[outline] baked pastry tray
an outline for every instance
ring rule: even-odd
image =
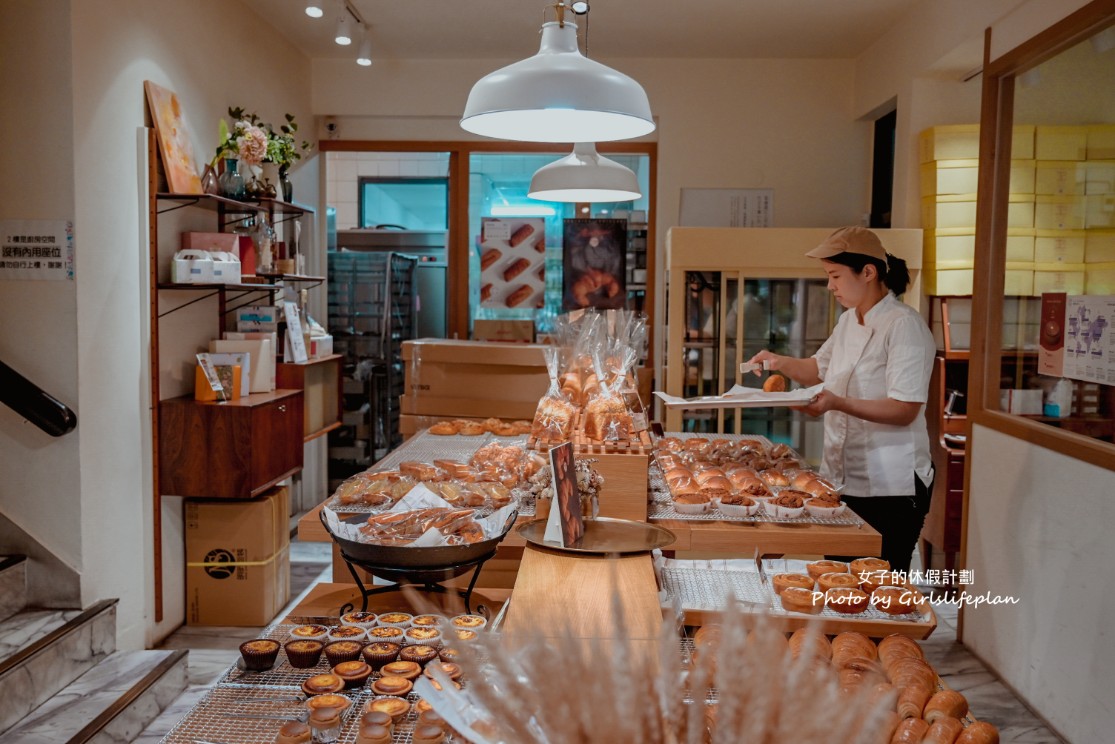
[[[301,685],[309,676],[326,673],[331,669],[323,653],[317,666],[297,670],[290,666],[284,652],[280,651],[274,667],[266,672],[249,672],[242,669],[238,660],[221,676],[216,684],[161,741],[167,744],[194,744],[199,741],[215,744],[272,744],[279,729],[285,721],[296,719],[306,711]],[[370,684],[380,676],[377,671],[360,689],[341,691],[353,701],[342,720],[339,744],[354,744],[360,713],[367,702],[376,696]],[[412,706],[406,717],[395,725],[393,744],[409,744],[417,718],[413,706],[421,697],[413,692],[405,697]],[[276,624],[265,629],[258,638],[270,638],[285,644],[296,624]],[[336,618],[308,618],[326,625],[337,622]],[[446,742],[461,741],[447,736]]]
[[[648,468],[648,487],[650,494],[650,502],[648,506],[648,520],[674,520],[704,522],[717,521],[751,524],[768,523],[794,525],[807,525],[811,524],[833,526],[861,527],[865,522],[849,508],[840,516],[826,517],[813,516],[807,512],[797,517],[775,517],[763,510],[752,516],[729,516],[717,509],[697,514],[680,513],[676,510],[661,468],[653,461]],[[777,487],[771,491],[778,492]]]
[[[677,605],[684,615],[684,624],[696,626],[716,622],[730,598],[734,597],[744,611],[752,614],[767,613],[783,630],[790,631],[815,623],[826,635],[847,631],[855,631],[877,638],[897,633],[917,639],[927,638],[937,627],[936,616],[927,602],[922,611],[898,615],[889,615],[870,606],[862,614],[850,615],[839,613],[826,606],[818,616],[784,610],[769,582],[764,584],[756,570],[716,568],[702,562],[668,562],[656,569],[660,584],[660,597],[664,607]],[[766,568],[767,575],[783,572],[782,568]],[[786,570],[804,573],[804,568],[791,568]]]
[[[515,445],[527,450],[527,435],[499,436],[489,433],[476,436],[450,435],[435,435],[423,430],[367,470],[373,472],[396,469],[400,463],[410,461],[431,463],[436,459],[449,459],[468,462],[477,451],[489,443],[495,442],[505,447]],[[371,506],[364,504],[343,504],[332,494],[325,503],[328,508],[340,514],[375,513],[383,511],[391,506]],[[518,502],[520,516],[534,516],[534,499],[527,488],[513,488],[512,494]],[[491,508],[478,509],[478,516],[485,516],[495,510]]]

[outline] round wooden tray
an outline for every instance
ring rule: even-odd
[[[521,525],[516,529],[528,543],[544,548],[570,552],[598,554],[638,553],[665,547],[675,542],[675,535],[665,528],[643,522],[601,517],[584,521],[585,534],[571,546],[564,546],[543,540],[547,520],[539,519]]]

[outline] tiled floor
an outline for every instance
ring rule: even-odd
[[[987,668],[956,641],[956,609],[953,604],[935,604],[939,625],[933,635],[921,643],[928,659],[948,686],[964,693],[977,717],[1000,726],[1003,744],[1057,744],[1063,741],[1030,712]],[[189,687],[167,710],[146,729],[136,741],[142,744],[156,744],[194,705],[227,667],[237,659],[239,643],[257,636],[257,628],[183,627],[169,637],[161,648],[174,649],[189,648]],[[291,546],[292,599],[287,608],[294,607],[313,584],[330,578],[331,545],[316,543],[302,543],[295,541]],[[288,614],[286,608],[278,617]]]

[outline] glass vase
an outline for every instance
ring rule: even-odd
[[[293,186],[288,176],[289,166],[283,166],[279,167],[279,181],[282,199],[287,202],[293,202]]]
[[[224,171],[218,179],[218,184],[221,196],[231,199],[242,200],[246,194],[246,184],[244,178],[238,171],[238,159],[226,158],[224,161]]]

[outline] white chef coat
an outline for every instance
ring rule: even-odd
[[[868,311],[861,326],[854,308],[842,313],[832,334],[814,356],[824,388],[839,396],[870,400],[887,398],[907,402],[926,403],[935,349],[933,337],[922,315],[889,293]],[[914,472],[927,484],[931,481],[932,466],[923,404],[913,423],[903,426],[874,423],[837,411],[824,413],[824,452],[821,474],[835,482],[844,484],[847,496],[915,496]]]

